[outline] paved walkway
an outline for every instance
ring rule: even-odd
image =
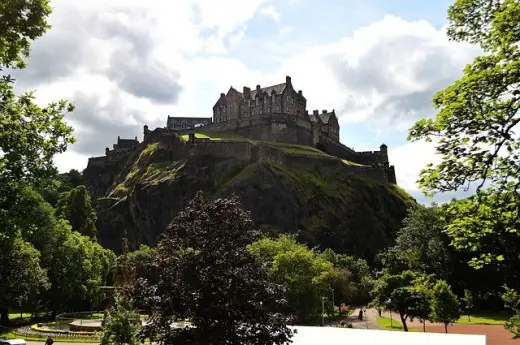
[[[376,320],[378,315],[376,310],[372,309],[367,309],[367,313],[363,315],[363,320],[359,320],[358,317],[359,312],[359,308],[355,308],[354,313],[350,316],[349,321],[353,324],[353,328],[362,329],[367,329],[380,330],[384,329],[377,324]]]

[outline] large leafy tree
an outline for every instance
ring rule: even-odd
[[[373,300],[370,304],[386,309],[395,311],[399,314],[403,327],[404,331],[408,332],[407,321],[409,317],[425,318],[426,314],[429,295],[429,290],[432,284],[431,281],[432,277],[413,271],[404,271],[398,274],[383,273],[377,280],[372,291]]]
[[[437,205],[432,205],[431,207],[415,206],[410,209],[408,215],[403,221],[403,227],[398,231],[395,244],[390,250],[399,260],[400,264],[404,264],[409,269],[423,272],[429,274],[435,274],[441,278],[446,278],[449,273],[448,266],[449,257],[447,247],[449,240],[443,232],[446,225],[441,215],[441,210]]]
[[[283,344],[290,340],[292,332],[286,325],[287,320],[280,312],[284,310],[282,287],[269,281],[267,270],[255,255],[248,251],[247,246],[259,238],[260,232],[254,229],[250,215],[241,209],[237,198],[209,200],[200,192],[172,222],[158,246],[154,267],[158,277],[158,282],[151,282],[141,278],[127,291],[136,307],[151,314],[141,333],[143,337],[155,340],[162,344]],[[191,327],[172,328],[172,322],[190,320]]]
[[[36,186],[42,185],[56,173],[52,160],[54,155],[64,151],[69,143],[73,142],[72,129],[64,121],[65,114],[73,109],[73,105],[63,100],[41,107],[35,104],[32,91],[18,96],[13,92],[13,81],[7,74],[0,77],[0,248],[0,262],[9,263],[10,270],[0,269],[0,280],[3,286],[13,288],[18,283],[16,277],[23,277],[27,279],[27,284],[35,284],[45,287],[38,253],[29,242],[25,241],[22,233],[28,230],[22,226],[28,215],[21,213],[23,218],[14,218],[10,208],[16,207],[21,203],[20,198],[25,187],[29,185]],[[47,18],[51,11],[48,0],[15,0],[0,2],[0,71],[9,68],[24,68],[25,60],[29,55],[31,41],[43,35],[48,28]],[[21,291],[16,295],[11,293],[8,299],[9,303],[24,300],[26,292]],[[2,307],[2,323],[8,322],[5,303]],[[25,254],[18,257],[20,251]],[[14,277],[13,270],[18,272]]]
[[[438,110],[437,118],[420,120],[410,129],[409,140],[436,140],[436,151],[443,158],[439,165],[430,165],[421,172],[420,183],[425,191],[430,194],[467,188],[474,184],[478,189],[476,195],[462,202],[453,203],[450,207],[451,221],[448,231],[456,248],[473,250],[474,254],[471,264],[477,267],[490,263],[509,259],[520,246],[519,233],[520,205],[519,199],[520,175],[520,138],[518,134],[520,119],[520,52],[517,47],[520,40],[520,3],[516,0],[457,0],[448,10],[449,25],[448,34],[452,40],[479,44],[485,53],[465,67],[463,76],[448,87],[435,95],[433,103]]]
[[[287,285],[287,298],[289,310],[296,316],[298,322],[304,323],[316,321],[320,317],[322,305],[322,296],[332,298],[331,282],[340,283],[341,281],[348,282],[348,275],[341,275],[340,271],[333,272],[333,265],[324,259],[316,252],[303,244],[297,243],[291,235],[282,235],[279,239],[264,238],[254,243],[250,247],[251,252],[257,254],[270,269],[269,276],[272,281]]]
[[[92,206],[90,196],[84,184],[79,186],[61,194],[59,198],[56,211],[58,216],[67,220],[68,220],[71,225],[73,230],[94,239],[96,238],[96,228],[95,224],[97,219],[95,211]]]

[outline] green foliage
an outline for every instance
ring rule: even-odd
[[[486,54],[478,57],[464,69],[464,75],[452,85],[436,94],[433,101],[434,105],[439,111],[435,119],[422,119],[410,129],[409,139],[430,141],[437,138],[436,150],[442,157],[441,163],[436,166],[430,164],[421,172],[420,183],[425,192],[430,193],[456,190],[477,183],[478,195],[466,201],[455,203],[450,213],[454,224],[449,232],[455,246],[468,248],[475,253],[472,263],[475,268],[509,259],[505,256],[513,249],[517,252],[520,245],[518,226],[519,213],[520,161],[520,139],[515,133],[520,121],[520,93],[518,89],[520,61],[518,46],[520,35],[520,3],[516,0],[456,0],[448,11],[449,25],[448,34],[451,39],[479,44]],[[480,192],[486,182],[494,187]]]
[[[283,235],[278,239],[263,238],[249,246],[249,250],[260,257],[261,261],[270,266],[269,277],[276,283],[286,285],[288,306],[299,322],[313,322],[321,316],[321,297],[331,295],[330,282],[334,276],[333,265],[322,258],[313,250],[302,244],[297,243],[294,238],[289,235]],[[343,279],[338,277],[340,272],[336,272],[336,278]]]
[[[81,185],[66,192],[61,194],[57,206],[56,213],[58,217],[68,220],[72,227],[72,231],[76,231],[93,239],[96,239],[96,228],[95,224],[97,219],[95,211],[91,204],[91,198],[85,186]]]
[[[446,216],[449,221],[447,232],[452,240],[452,245],[457,249],[466,251],[474,254],[469,263],[476,268],[481,268],[492,263],[502,266],[506,264],[513,267],[520,263],[517,253],[520,248],[520,218],[518,218],[518,203],[517,196],[507,193],[503,193],[491,188],[472,197],[462,200],[453,201],[446,208]]]
[[[504,302],[504,306],[508,309],[512,310],[515,312],[520,312],[520,295],[516,290],[512,289],[507,286],[503,287],[505,291],[501,296],[501,297]]]
[[[138,334],[141,328],[139,312],[132,306],[129,300],[118,294],[115,295],[115,305],[108,309],[105,317],[103,321],[103,334],[100,343],[102,345],[136,345],[140,344],[138,337]]]
[[[517,339],[520,338],[520,313],[517,313],[509,320],[504,324],[504,328],[506,329],[513,334],[513,339]]]
[[[429,292],[432,286],[431,277],[414,271],[404,271],[399,274],[382,273],[378,278],[372,291],[373,300],[370,304],[386,309],[398,312],[405,331],[409,331],[406,322],[409,317],[426,318],[426,314],[428,310],[428,300],[430,296]]]
[[[463,298],[461,300],[463,304],[464,309],[468,315],[468,321],[470,321],[470,316],[469,314],[473,307],[473,296],[471,292],[467,289],[465,289]]]
[[[431,300],[431,320],[435,322],[442,322],[445,326],[445,331],[447,334],[447,325],[458,320],[461,314],[460,308],[460,304],[455,294],[451,290],[450,286],[444,280],[438,280],[433,288]]]
[[[158,279],[155,283],[141,278],[126,290],[137,308],[151,314],[142,331],[141,337],[168,344],[241,344],[245,343],[260,344],[284,344],[291,338],[292,332],[286,325],[287,319],[278,312],[284,311],[283,290],[281,286],[269,282],[267,270],[253,254],[248,251],[247,246],[259,238],[260,232],[254,230],[250,215],[240,209],[237,197],[209,201],[201,192],[174,218],[158,246],[154,266]],[[170,323],[188,319],[193,327],[172,328]]]
[[[0,71],[2,67],[21,68],[25,67],[25,60],[29,55],[31,41],[43,35],[50,27],[47,23],[47,18],[51,11],[49,0],[14,0],[0,3],[0,38]]]
[[[40,267],[40,254],[30,243],[23,241],[19,236],[10,243],[4,244],[0,248],[0,259],[2,259],[2,265],[0,265],[0,281],[3,281],[0,285],[0,308],[2,312],[2,323],[6,324],[8,321],[7,311],[9,307],[17,307],[26,306],[29,302],[33,303],[37,300],[37,296],[42,292],[49,288],[49,282],[46,275],[46,271]]]
[[[333,279],[331,284],[334,290],[335,297],[337,304],[342,302],[348,305],[364,305],[370,303],[370,294],[375,282],[372,276],[371,269],[366,260],[361,258],[357,258],[344,254],[339,254],[328,248],[321,253],[320,257],[332,263],[336,272],[339,272],[341,281],[339,284]]]
[[[447,247],[449,243],[443,232],[446,225],[441,216],[441,209],[435,205],[428,207],[427,208],[419,205],[409,208],[408,215],[403,221],[403,227],[398,231],[395,245],[388,250],[392,252],[386,256],[387,261],[386,264],[390,265],[390,256],[393,254],[399,265],[405,265],[408,269],[422,272],[428,274],[435,274],[439,277],[445,278],[449,275],[448,266],[449,259]]]

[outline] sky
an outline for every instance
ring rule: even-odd
[[[165,127],[167,116],[211,117],[213,106],[220,94],[233,86],[238,89],[282,83],[287,75],[291,76],[294,87],[306,96],[308,109],[335,110],[340,122],[340,142],[357,150],[377,150],[382,143],[388,144],[390,163],[395,166],[398,183],[421,203],[440,202],[467,195],[459,191],[426,199],[416,183],[420,170],[429,162],[439,162],[432,144],[407,141],[408,128],[417,120],[435,116],[432,100],[434,93],[448,86],[461,76],[463,67],[481,52],[476,46],[449,41],[445,33],[447,9],[453,0],[218,0],[53,0],[50,31],[34,42],[27,69],[13,72],[18,91],[35,90],[37,101],[41,105],[64,98],[74,102],[77,108],[66,120],[75,128],[76,143],[54,160],[60,171],[85,168],[89,157],[100,156],[117,141],[117,136],[142,140],[143,126]]]

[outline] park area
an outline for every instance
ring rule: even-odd
[[[457,322],[453,323],[448,326],[448,334],[486,335],[486,345],[520,345],[520,339],[513,339],[510,332],[505,329],[503,325],[508,320],[509,316],[503,313],[492,314],[488,313],[486,314],[477,314],[468,316],[464,315]],[[402,324],[398,319],[398,315],[393,312],[392,319],[390,313],[386,312],[382,313],[382,317],[379,317],[375,311],[369,311],[367,323],[375,319],[377,326],[386,330],[404,332]],[[434,323],[427,321],[425,325],[415,318],[412,322],[408,321],[407,324],[410,332],[423,332],[424,330],[429,333],[444,333],[445,329],[444,325],[440,323]]]

